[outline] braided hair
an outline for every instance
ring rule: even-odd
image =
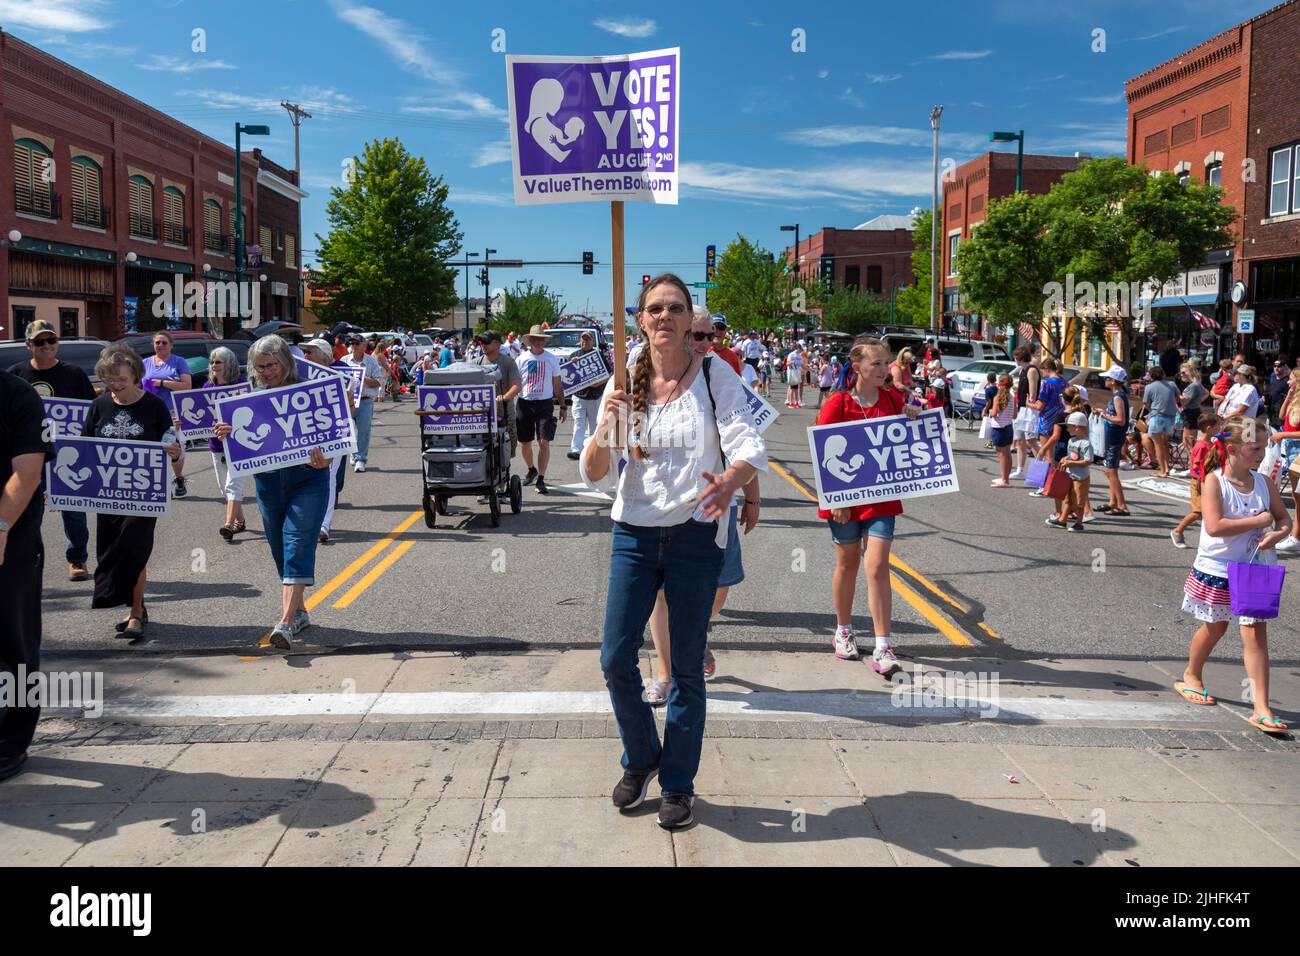
[[[671,273],[664,273],[654,278],[642,288],[637,305],[638,327],[641,346],[633,366],[631,380],[632,415],[631,444],[635,456],[640,460],[645,460],[650,456],[645,448],[643,427],[648,409],[649,389],[653,368],[648,336],[640,324],[640,318],[645,308],[646,301],[651,291],[660,285],[667,284],[673,285],[681,292],[686,303],[692,303],[692,295],[682,279]]]

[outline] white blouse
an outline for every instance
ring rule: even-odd
[[[1231,387],[1221,406],[1224,414],[1228,413],[1241,406],[1245,406],[1244,418],[1257,418],[1260,401],[1259,391],[1253,386],[1248,383],[1237,383]]]
[[[599,480],[590,479],[582,459],[579,464],[580,478],[591,488],[614,496],[612,520],[645,527],[672,527],[692,519],[699,496],[707,484],[701,472],[722,473],[724,448],[729,463],[745,461],[759,471],[768,471],[766,446],[754,423],[737,374],[724,361],[710,361],[711,384],[716,410],[715,420],[702,368],[697,370],[689,388],[671,403],[648,406],[641,434],[650,456],[646,459],[611,449],[609,472]],[[730,524],[730,509],[725,510],[715,539],[719,548],[725,548]],[[611,376],[600,401],[602,424],[605,404],[615,385]],[[618,468],[620,458],[626,462],[620,475]]]

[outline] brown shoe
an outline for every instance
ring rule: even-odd
[[[73,582],[81,582],[87,580],[90,576],[87,568],[84,563],[76,562],[69,563],[68,571],[69,575],[69,580]]]

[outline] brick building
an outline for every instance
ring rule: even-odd
[[[958,167],[943,180],[943,208],[940,237],[940,276],[942,280],[942,326],[951,330],[959,325],[968,331],[988,334],[981,316],[975,315],[965,306],[955,262],[959,247],[986,218],[988,205],[991,200],[1014,194],[1016,190],[1017,154],[1003,152],[987,152]],[[1067,173],[1076,169],[1081,161],[1078,157],[1025,154],[1020,185],[1023,192],[1044,194]]]
[[[155,283],[202,282],[198,317],[179,316],[178,326],[229,334],[241,325],[232,288],[217,284],[234,282],[234,150],[10,35],[0,32],[0,141],[13,157],[13,178],[0,197],[0,339],[23,338],[27,323],[37,318],[49,319],[66,335],[89,335],[112,340],[123,333],[130,313],[141,331],[167,326],[166,300],[155,302]],[[280,168],[254,150],[241,156],[246,244],[271,234],[267,264],[250,268],[245,278],[269,277],[257,287],[261,318],[296,315],[301,191],[292,172]]]
[[[1300,307],[1300,193],[1295,180],[1300,138],[1300,79],[1288,66],[1300,41],[1300,0],[1290,0],[1209,39],[1182,54],[1127,81],[1129,162],[1220,186],[1239,216],[1231,227],[1237,240],[1232,247],[1210,251],[1201,267],[1174,279],[1155,295],[1156,334],[1147,338],[1148,351],[1159,351],[1180,338],[1184,349],[1210,360],[1243,348],[1258,365],[1280,350],[1295,355]],[[1256,308],[1258,325],[1255,335],[1235,337],[1237,308]],[[1214,317],[1220,322],[1220,334],[1206,333],[1193,322],[1189,306]],[[1234,304],[1230,294],[1237,283],[1245,285],[1241,302]]]
[[[801,277],[825,276],[831,279],[833,286],[846,285],[888,299],[892,290],[916,282],[911,267],[913,216],[880,215],[849,230],[826,227],[805,239],[801,238],[798,247],[798,270]],[[793,261],[795,247],[785,247],[783,254],[788,263]]]

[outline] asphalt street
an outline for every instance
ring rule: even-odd
[[[503,513],[500,528],[491,528],[486,506],[469,497],[455,499],[433,529],[426,528],[420,508],[421,479],[417,425],[411,400],[377,408],[369,467],[364,475],[349,473],[330,544],[318,550],[317,586],[308,592],[314,626],[300,637],[304,647],[468,649],[595,646],[599,644],[609,563],[609,501],[582,486],[566,452],[572,425],[561,425],[545,497],[526,487],[522,514]],[[1032,658],[1177,659],[1185,654],[1193,623],[1180,609],[1182,583],[1196,551],[1173,549],[1167,532],[1187,509],[1176,498],[1133,487],[1128,491],[1132,518],[1100,518],[1079,535],[1044,526],[1049,507],[1022,487],[991,489],[997,461],[973,432],[956,429],[961,492],[907,502],[895,544],[894,636],[900,652],[968,654],[981,651]],[[190,492],[159,525],[146,598],[152,614],[145,641],[130,646],[114,635],[122,610],[90,610],[91,584],[67,582],[61,521],[51,512],[45,519],[44,646],[48,652],[150,653],[252,650],[279,616],[279,587],[254,500],[245,502],[249,532],[228,544],[217,534],[224,517],[209,454],[195,448],[186,458]],[[716,649],[828,650],[834,623],[829,594],[832,548],[825,524],[816,517],[806,431],[817,412],[785,409],[766,435],[774,470],[763,477],[761,523],[744,541],[745,582],[735,589],[715,628]],[[1300,666],[1300,634],[1294,610],[1300,587],[1294,571],[1287,579],[1283,618],[1269,628],[1275,666]],[[855,603],[857,630],[871,633],[864,584]],[[1217,658],[1240,660],[1240,640],[1230,631]],[[1104,475],[1094,470],[1093,500],[1104,502]],[[1133,485],[1150,473],[1129,472]]]

